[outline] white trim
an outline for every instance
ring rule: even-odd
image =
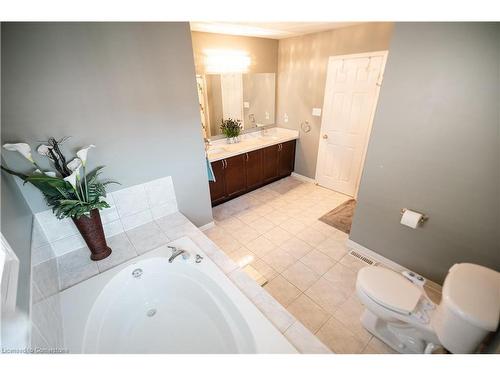
[[[357,200],[361,177],[362,176],[368,145],[370,138],[375,114],[379,97],[381,84],[382,82],[388,55],[388,50],[380,50],[371,52],[342,55],[333,55],[328,58],[327,73],[325,80],[325,93],[328,88],[326,85],[328,82],[328,70],[332,61],[337,60],[351,59],[381,56],[383,58],[380,70],[379,81],[375,93],[374,104],[368,125],[368,129],[361,160],[361,169],[356,183],[356,187],[353,198]],[[325,103],[323,98],[322,114],[325,112]],[[315,179],[318,180],[318,168],[316,167],[315,176]],[[318,146],[317,161],[316,166],[320,157],[319,152],[320,148]],[[323,116],[322,118],[322,122],[320,126],[320,131],[323,124]]]
[[[399,273],[403,271],[412,271],[405,267],[383,256],[376,252],[365,247],[350,239],[347,238],[346,245],[349,250],[353,250],[363,255],[373,259],[394,271]],[[440,292],[442,288],[439,284],[433,281],[426,278],[426,285],[435,290]]]
[[[215,222],[213,221],[210,222],[204,225],[199,227],[198,229],[202,231],[202,232],[212,228],[215,227]]]
[[[310,183],[316,184],[316,180],[302,175],[292,171],[291,176],[294,177],[299,180]]]

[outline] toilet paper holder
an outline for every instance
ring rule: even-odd
[[[423,224],[424,222],[428,220],[428,216],[424,214],[414,210],[410,210],[421,214],[422,216],[419,221],[419,224]],[[402,217],[406,210],[409,210],[406,208],[402,208],[400,212]]]

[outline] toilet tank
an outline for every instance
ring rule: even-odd
[[[500,273],[482,266],[466,263],[453,265],[449,271],[444,283],[442,293],[442,300],[432,320],[433,327],[439,339],[445,348],[453,353],[473,353],[488,333],[496,331],[498,325],[500,312]]]

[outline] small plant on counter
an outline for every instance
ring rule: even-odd
[[[91,259],[98,260],[106,257],[112,252],[106,244],[99,211],[111,206],[105,201],[106,193],[106,186],[117,182],[110,180],[100,181],[98,178],[104,166],[100,166],[86,173],[87,152],[96,146],[91,145],[78,151],[75,158],[68,162],[59,147],[67,138],[58,141],[54,138],[50,138],[47,143],[37,147],[38,154],[48,158],[54,167],[56,171],[44,171],[32,157],[31,148],[27,143],[4,144],[3,148],[9,151],[17,151],[32,164],[33,171],[29,174],[24,174],[8,169],[2,165],[1,169],[20,178],[26,183],[30,183],[40,190],[48,204],[58,219],[71,218],[84,238],[92,253]]]
[[[222,133],[225,135],[229,142],[233,141],[233,142],[237,141],[242,129],[241,122],[242,121],[238,120],[229,118],[227,119],[222,121],[220,128]]]

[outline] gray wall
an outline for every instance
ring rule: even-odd
[[[89,164],[107,166],[104,175],[119,181],[125,187],[169,175],[173,177],[180,210],[197,225],[207,224],[212,219],[197,96],[191,36],[188,23],[3,23],[2,28],[2,141],[28,141],[34,146],[50,136],[58,137],[72,136],[65,149],[71,150],[92,143],[98,147],[91,151]],[[32,188],[22,188],[23,193],[34,213],[47,209],[39,193]],[[3,152],[9,166],[19,168],[27,164],[14,156]]]
[[[458,262],[472,262],[500,270],[500,79],[500,24],[458,23],[403,23],[395,26],[383,83],[367,154],[351,235],[352,240],[438,282],[443,280],[449,267]],[[424,227],[415,230],[399,225],[400,211],[404,206],[428,214],[430,218]]]
[[[1,176],[1,213],[0,220],[2,233],[19,259],[20,264],[18,284],[17,303],[18,308],[25,312],[29,312],[30,288],[31,248],[31,236],[33,221],[33,216],[13,177],[2,171]]]
[[[311,115],[312,108],[322,108],[323,104],[329,56],[368,52],[388,49],[394,23],[377,22],[363,24],[316,33],[308,34],[279,40],[278,62],[276,123],[280,126],[300,131],[300,137],[297,142],[295,166],[295,172],[311,178],[315,178],[317,157],[320,137],[321,117],[315,117]],[[300,124],[307,120],[311,126],[311,131],[306,133],[301,130]],[[288,123],[284,123],[285,113],[288,117]]]

